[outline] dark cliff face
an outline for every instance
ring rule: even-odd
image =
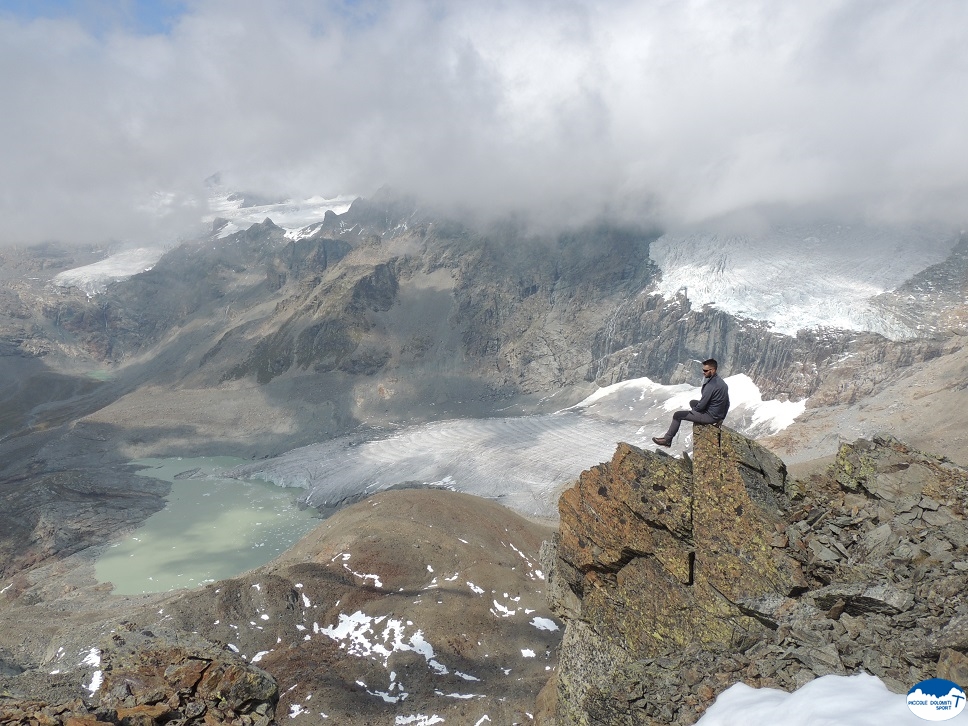
[[[679,460],[620,444],[612,461],[587,471],[560,500],[561,524],[555,547],[545,549],[551,604],[567,623],[557,675],[544,694],[556,703],[557,724],[692,724],[723,689],[736,682],[792,690],[821,675],[865,672],[876,675],[898,694],[922,679],[968,674],[968,642],[965,626],[968,610],[968,470],[913,450],[888,436],[844,446],[829,471],[804,482],[789,482],[782,462],[762,447],[726,429],[695,426],[695,461]],[[543,723],[551,724],[548,708]]]
[[[394,272],[386,263],[372,266],[346,267],[339,276],[320,283],[302,296],[295,296],[278,305],[274,315],[285,319],[272,334],[258,341],[242,362],[231,367],[222,377],[227,380],[254,375],[258,382],[265,383],[295,367],[316,372],[342,371],[353,374],[374,373],[390,357],[387,349],[359,350],[365,333],[375,325],[369,313],[385,311],[392,306],[399,284]],[[215,359],[228,336],[244,334],[245,330],[233,329],[204,355],[202,366]]]

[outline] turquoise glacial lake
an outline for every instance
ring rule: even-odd
[[[131,463],[144,468],[136,474],[165,480],[172,484],[166,507],[145,520],[137,530],[107,547],[95,564],[97,581],[113,583],[115,595],[134,595],[193,587],[231,577],[271,561],[320,523],[316,510],[297,507],[297,498],[305,490],[283,488],[264,482],[219,478],[218,473],[249,461],[228,457],[145,459]]]

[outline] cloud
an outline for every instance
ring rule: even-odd
[[[935,219],[962,223],[968,182],[968,98],[962,90],[968,73],[968,6],[960,0],[802,3],[634,0],[506,0],[483,4],[440,0],[263,3],[252,0],[195,0],[161,33],[139,34],[121,25],[93,30],[84,18],[28,19],[0,14],[0,136],[5,142],[0,174],[0,242],[163,238],[190,228],[205,206],[202,180],[218,170],[239,189],[296,195],[369,193],[385,183],[444,204],[500,211],[526,207],[568,220],[608,210],[675,226],[757,206],[808,207],[884,220]]]

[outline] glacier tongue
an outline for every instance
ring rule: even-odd
[[[699,397],[699,388],[685,384],[666,386],[641,377],[601,389],[577,405],[553,414],[506,418],[450,420],[412,426],[385,437],[366,440],[344,437],[290,451],[276,458],[244,465],[223,474],[232,477],[263,479],[276,484],[307,489],[305,501],[312,506],[333,507],[397,485],[422,485],[443,487],[494,499],[528,516],[556,517],[559,490],[573,480],[581,470],[610,458],[619,440],[654,450],[651,437],[666,431],[672,411],[689,407],[688,400]],[[749,437],[765,436],[782,430],[804,411],[805,402],[763,401],[759,390],[748,376],[740,374],[727,377],[732,405],[725,424]],[[684,426],[671,451],[677,455],[691,448],[692,426]]]
[[[104,292],[109,283],[126,279],[151,268],[165,252],[161,247],[142,247],[121,252],[94,263],[67,270],[57,274],[54,278],[54,285],[61,287],[76,287],[85,292],[89,297]]]
[[[667,298],[684,291],[694,306],[710,304],[734,315],[771,322],[777,332],[794,336],[799,329],[825,326],[851,330],[876,332],[893,339],[914,338],[915,332],[871,304],[872,297],[893,289],[923,269],[946,259],[957,239],[943,230],[922,227],[886,228],[829,224],[825,225],[777,227],[754,236],[705,233],[665,234],[650,246],[650,255],[663,272],[657,290]]]

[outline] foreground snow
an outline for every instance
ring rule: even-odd
[[[905,695],[890,692],[878,678],[867,674],[858,674],[851,676],[824,676],[808,683],[793,693],[788,693],[774,689],[754,689],[740,683],[724,691],[698,722],[698,726],[920,726],[929,722],[914,715],[908,707]],[[968,712],[964,712],[944,723],[957,724],[968,724]]]
[[[832,225],[774,228],[756,235],[720,235],[703,232],[685,235],[664,235],[650,246],[650,255],[663,272],[658,291],[669,298],[684,290],[695,307],[711,304],[731,314],[772,322],[776,331],[794,336],[799,329],[826,326],[850,330],[867,330],[897,339],[911,337],[915,333],[871,304],[871,297],[893,289],[927,267],[946,259],[957,239],[948,232],[925,228],[890,229]]]
[[[552,414],[510,418],[452,420],[410,427],[388,436],[361,441],[359,437],[345,437],[297,449],[273,459],[246,465],[228,472],[231,477],[264,479],[279,485],[308,489],[305,499],[312,507],[331,506],[395,486],[439,486],[494,499],[526,515],[556,517],[558,491],[590,466],[610,459],[619,440],[647,449],[655,449],[650,438],[665,432],[672,411],[688,407],[688,400],[699,397],[699,388],[687,385],[665,386],[643,377],[604,388],[573,407]],[[763,401],[756,385],[745,375],[728,376],[732,406],[726,425],[754,439],[784,429],[804,410],[805,402]],[[678,455],[692,447],[692,426],[684,426],[671,452]]]

